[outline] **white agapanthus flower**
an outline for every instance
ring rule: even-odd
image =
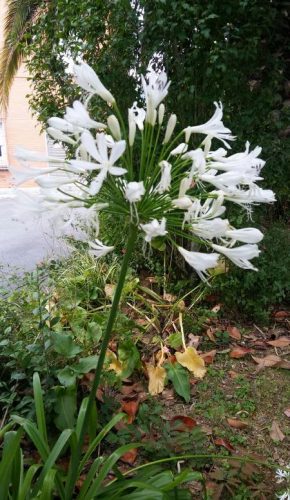
[[[190,126],[184,129],[185,133],[185,140],[188,144],[191,134],[196,133],[203,134],[212,138],[216,138],[220,140],[224,143],[227,148],[231,148],[227,141],[232,141],[236,138],[231,134],[231,130],[224,126],[222,121],[223,115],[223,107],[221,103],[215,102],[216,110],[212,117],[205,123],[201,125],[194,126]]]
[[[126,235],[128,228],[134,227],[135,233],[141,231],[145,241],[149,243],[156,237],[167,239],[178,248],[181,255],[204,281],[209,277],[209,270],[217,266],[220,254],[244,269],[256,270],[251,261],[259,255],[258,244],[263,236],[259,229],[248,227],[240,229],[233,227],[225,215],[226,209],[225,202],[234,202],[250,212],[254,204],[275,202],[275,195],[271,190],[259,188],[258,183],[262,178],[260,174],[265,162],[260,158],[261,147],[254,147],[251,151],[247,141],[244,151],[228,155],[229,142],[235,139],[230,130],[223,123],[223,109],[221,103],[215,103],[216,109],[212,117],[202,125],[185,127],[185,142],[178,141],[183,131],[176,131],[178,124],[177,116],[173,112],[166,121],[163,101],[167,95],[170,82],[164,72],[158,73],[151,71],[147,78],[142,77],[144,108],[137,105],[137,101],[129,108],[127,120],[122,117],[115,99],[102,83],[92,68],[83,62],[74,66],[76,82],[87,93],[68,107],[62,117],[54,116],[48,120],[48,132],[53,139],[70,145],[70,152],[74,150],[74,156],[64,160],[22,149],[18,150],[19,165],[10,169],[18,184],[34,178],[40,190],[39,201],[33,209],[39,211],[50,210],[58,220],[66,212],[70,221],[70,211],[75,208],[86,207],[91,221],[103,209],[120,228],[120,234]],[[105,123],[91,116],[89,108],[92,95],[98,95],[110,105]],[[114,249],[97,239],[89,244],[91,251],[98,258]],[[191,134],[202,134],[206,136],[197,149],[191,149],[189,141]],[[213,138],[222,141],[226,148],[211,149]],[[195,252],[179,246],[180,239],[194,245]],[[29,166],[29,162],[42,162],[43,168]],[[30,199],[19,196],[27,206]],[[205,253],[211,248],[215,253]]]
[[[125,197],[129,202],[130,203],[135,203],[140,201],[145,193],[145,189],[143,180],[139,182],[130,182],[126,185],[125,190]]]
[[[164,236],[166,235],[168,231],[166,229],[166,220],[167,219],[163,218],[160,222],[156,219],[154,219],[150,222],[146,224],[140,224],[141,229],[145,232],[145,238],[144,238],[146,242],[151,242],[152,239],[159,236]]]
[[[188,264],[194,269],[202,280],[205,281],[208,274],[207,270],[216,267],[218,262],[219,254],[217,253],[213,253],[209,254],[205,253],[189,251],[181,247],[177,247],[179,251]]]
[[[170,190],[171,182],[171,173],[172,165],[168,162],[164,160],[159,164],[161,168],[161,178],[159,184],[157,185],[157,189],[158,193],[162,194]]]
[[[65,116],[64,114],[64,119],[71,124],[80,127],[84,128],[88,128],[105,129],[106,125],[100,122],[98,122],[90,118],[89,114],[87,110],[83,104],[79,101],[74,101],[72,107],[67,107]]]
[[[237,247],[233,248],[229,248],[216,244],[212,244],[212,248],[218,252],[222,254],[230,260],[236,265],[244,269],[249,269],[257,271],[257,270],[250,261],[252,259],[259,256],[260,252],[256,244],[247,244]]]
[[[276,495],[279,500],[290,500],[290,487],[289,489],[281,493]]]
[[[144,94],[146,102],[146,120],[149,124],[154,125],[156,118],[156,110],[159,105],[164,99],[167,95],[170,82],[167,81],[167,76],[165,72],[157,73],[152,70],[152,71],[147,74],[147,82],[143,75],[141,76],[141,80]]]
[[[111,104],[115,104],[115,100],[112,95],[101,82],[99,78],[94,71],[88,64],[82,62],[79,64],[74,64],[74,72],[77,84],[82,88],[88,92],[92,94],[96,94],[100,96],[104,100]]]
[[[99,258],[104,256],[114,250],[114,246],[107,246],[102,243],[99,239],[96,239],[92,242],[90,242],[88,243],[90,247],[90,252],[94,257]]]

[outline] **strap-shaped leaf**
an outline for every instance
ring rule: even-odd
[[[0,464],[0,498],[3,499],[9,498],[8,496],[9,486],[11,478],[13,462],[19,451],[20,446],[20,442],[22,435],[22,428],[17,431],[10,431],[5,435],[4,442],[2,457]]]
[[[43,439],[46,444],[48,443],[47,434],[45,414],[43,401],[41,385],[39,375],[38,373],[34,373],[33,378],[33,382],[34,400],[36,413],[37,423],[38,429]]]

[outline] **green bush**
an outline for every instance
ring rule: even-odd
[[[270,229],[265,232],[265,237],[261,246],[262,251],[256,264],[258,268],[258,272],[246,271],[232,266],[226,277],[222,276],[217,277],[213,285],[213,291],[219,294],[221,300],[225,305],[228,311],[232,311],[234,314],[238,313],[248,319],[254,319],[258,321],[267,321],[273,307],[278,307],[285,303],[289,303],[290,279],[290,232],[286,225],[275,224]]]

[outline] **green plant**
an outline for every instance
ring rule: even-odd
[[[20,427],[15,431],[11,430],[12,423],[0,432],[4,438],[2,455],[0,463],[0,473],[1,477],[0,490],[1,500],[31,500],[37,497],[48,500],[56,497],[69,500],[75,492],[74,498],[81,500],[90,500],[94,498],[133,498],[147,499],[154,493],[154,498],[167,499],[173,498],[184,499],[191,498],[184,489],[179,490],[179,485],[192,480],[202,480],[202,474],[186,470],[175,476],[168,470],[164,471],[156,468],[146,471],[138,471],[129,479],[119,471],[116,464],[123,454],[135,447],[140,447],[141,443],[132,443],[120,447],[107,457],[95,456],[95,451],[110,430],[126,416],[118,413],[106,424],[96,436],[96,415],[92,411],[90,415],[90,442],[86,451],[81,451],[75,468],[75,463],[72,458],[66,473],[57,462],[61,456],[68,453],[71,458],[76,455],[76,447],[85,416],[88,402],[87,398],[83,400],[74,426],[64,430],[51,446],[49,442],[41,386],[38,374],[34,374],[33,382],[36,422],[16,416],[12,416],[12,420]],[[40,462],[26,467],[26,461],[21,444],[23,433],[27,435],[40,455]],[[103,482],[112,468],[117,477],[104,486]],[[85,477],[77,492],[74,487],[85,469]]]

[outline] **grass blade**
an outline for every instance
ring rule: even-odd
[[[45,414],[43,401],[41,385],[39,375],[38,373],[34,373],[33,378],[33,383],[34,399],[36,412],[37,424],[39,432],[43,439],[46,444],[48,443],[46,424]]]

